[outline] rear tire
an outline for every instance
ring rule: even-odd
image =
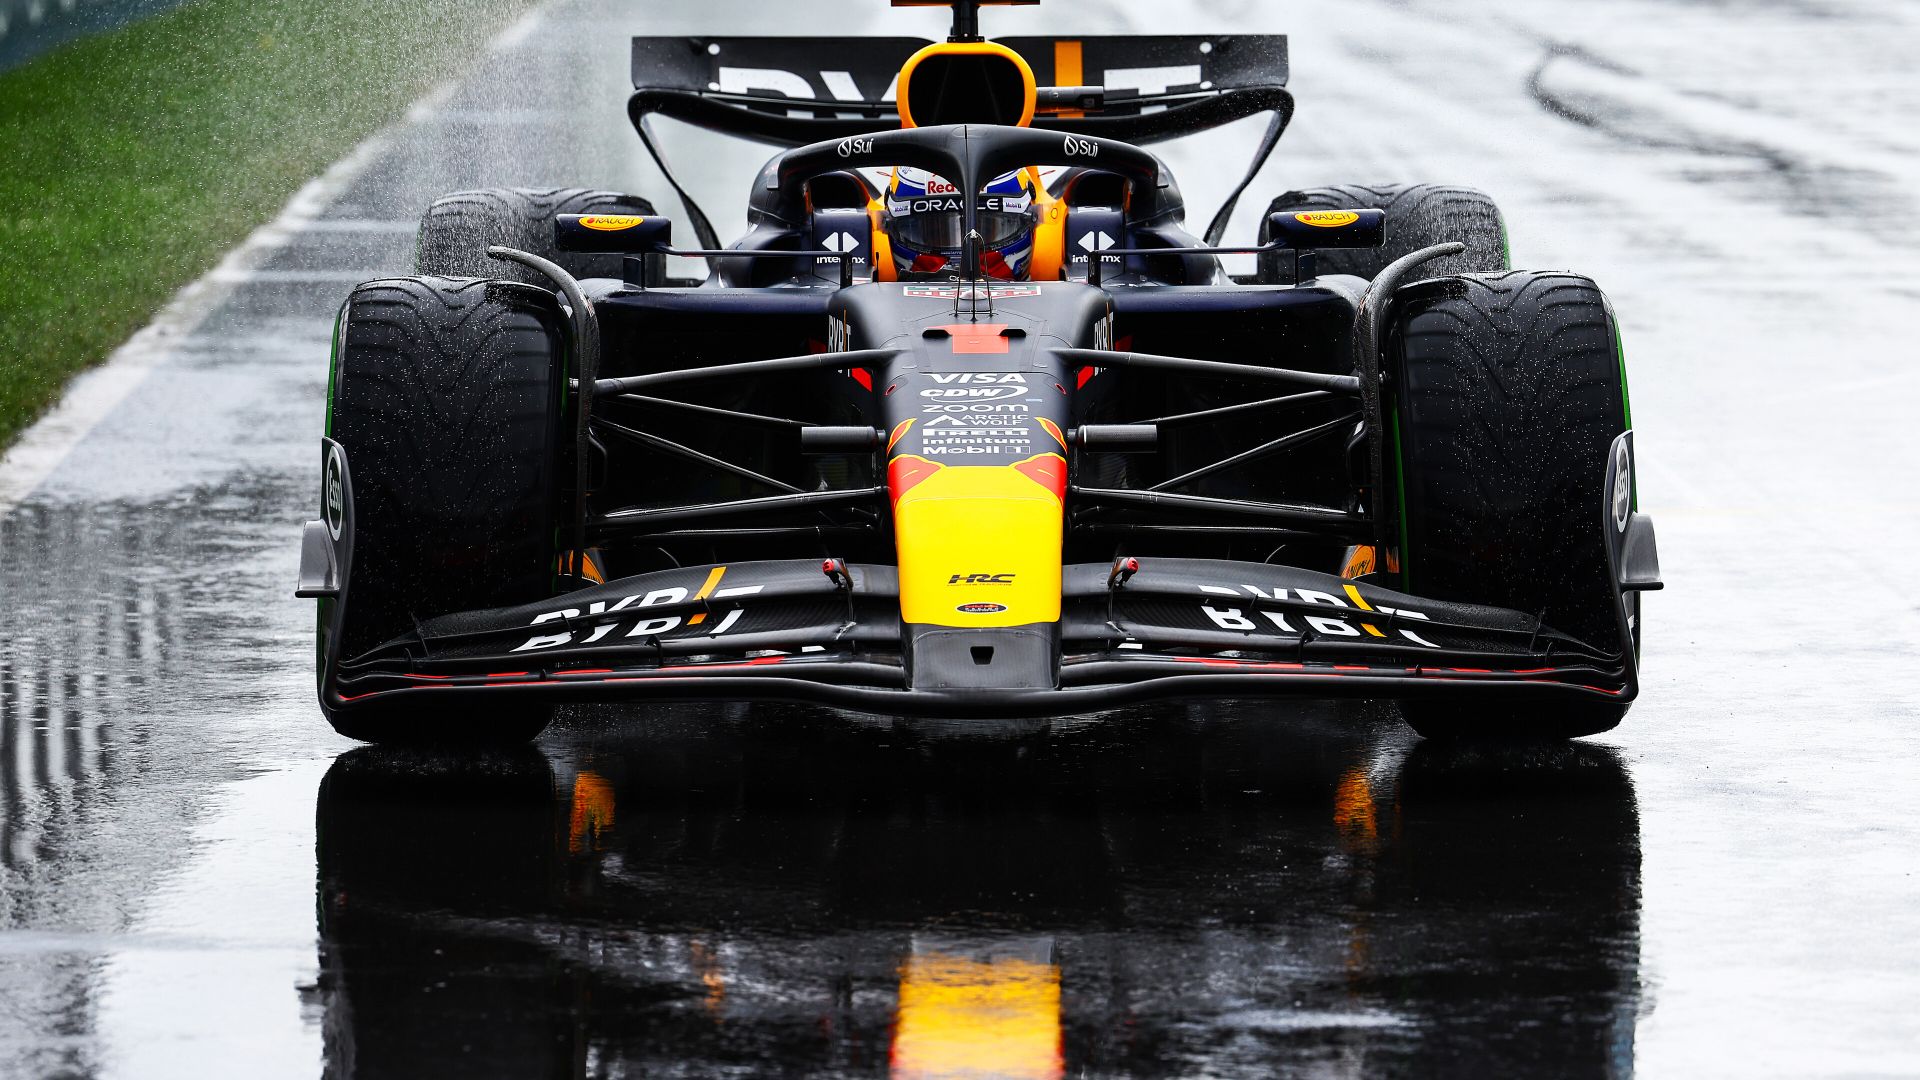
[[[652,216],[656,213],[648,200],[615,192],[578,188],[531,189],[523,188],[493,188],[447,194],[434,202],[421,222],[417,252],[417,273],[422,276],[493,278],[551,287],[546,280],[527,267],[494,259],[486,254],[488,246],[504,246],[537,255],[556,263],[577,278],[621,278],[622,256],[558,251],[554,235],[554,218],[561,214],[608,214]]]
[[[1291,191],[1273,200],[1261,224],[1260,243],[1271,239],[1267,218],[1274,213],[1375,208],[1386,211],[1386,245],[1377,249],[1330,249],[1316,253],[1318,274],[1345,274],[1372,280],[1385,266],[1410,253],[1433,245],[1456,241],[1466,244],[1466,252],[1425,263],[1420,272],[1425,276],[1504,271],[1509,267],[1506,229],[1499,209],[1490,196],[1473,188],[1435,184],[1341,185]],[[1293,257],[1287,252],[1260,255],[1260,281],[1272,283],[1293,283]]]
[[[1508,272],[1465,276],[1432,283],[1401,303],[1391,355],[1392,460],[1397,467],[1402,588],[1440,600],[1490,604],[1543,616],[1547,625],[1605,650],[1621,647],[1615,588],[1607,565],[1601,489],[1611,443],[1630,426],[1624,367],[1610,305],[1592,280],[1568,273]],[[1421,735],[1571,738],[1609,730],[1623,717],[1626,706],[1604,701],[1519,709],[1498,696],[1405,702],[1402,713]]]
[[[517,605],[550,596],[554,585],[564,348],[557,305],[550,293],[513,283],[426,278],[377,281],[356,288],[342,311],[328,431],[345,449],[353,484],[354,532],[340,641],[322,649],[348,659],[411,631],[420,620],[457,611]],[[524,743],[547,725],[552,709],[546,705],[445,706],[405,698],[337,709],[322,702],[335,729],[348,737],[379,742]]]

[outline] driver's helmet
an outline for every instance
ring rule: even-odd
[[[963,250],[964,207],[957,187],[940,177],[920,169],[896,168],[885,198],[885,227],[900,278],[949,277],[959,272]],[[980,268],[986,276],[1003,280],[1028,280],[1034,240],[1034,188],[1027,171],[1012,171],[994,179],[984,187],[977,201],[977,227],[984,239]]]

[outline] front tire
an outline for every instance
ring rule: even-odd
[[[1610,305],[1592,280],[1568,273],[1510,272],[1470,275],[1431,282],[1403,301],[1396,323],[1390,406],[1400,534],[1399,557],[1402,589],[1435,599],[1490,604],[1541,616],[1547,625],[1602,649],[1621,648],[1615,584],[1607,567],[1600,490],[1612,441],[1630,426],[1624,365]],[[1616,727],[1627,706],[1602,700],[1528,709],[1497,695],[1403,703],[1403,714],[1415,730],[1428,737],[1470,736],[1572,738]]]
[[[328,423],[329,435],[345,448],[353,480],[353,552],[337,641],[323,641],[322,654],[347,660],[411,631],[420,620],[452,612],[523,604],[551,595],[554,585],[564,348],[556,302],[549,292],[507,282],[423,278],[373,281],[354,290],[342,312]],[[443,706],[410,697],[352,705],[326,701],[322,705],[337,732],[366,741],[498,744],[532,739],[552,717],[546,705]]]

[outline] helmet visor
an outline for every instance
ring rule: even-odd
[[[963,219],[960,213],[924,213],[894,219],[894,236],[906,246],[916,251],[931,252],[958,252],[963,246]],[[1031,227],[1031,220],[1026,214],[982,210],[977,213],[978,226],[987,249],[1004,247],[1023,236]]]

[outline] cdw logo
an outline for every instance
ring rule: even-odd
[[[1020,385],[1004,385],[1000,386],[975,386],[932,388],[919,391],[922,398],[937,399],[1001,400],[1020,397],[1027,393],[1027,388]]]

